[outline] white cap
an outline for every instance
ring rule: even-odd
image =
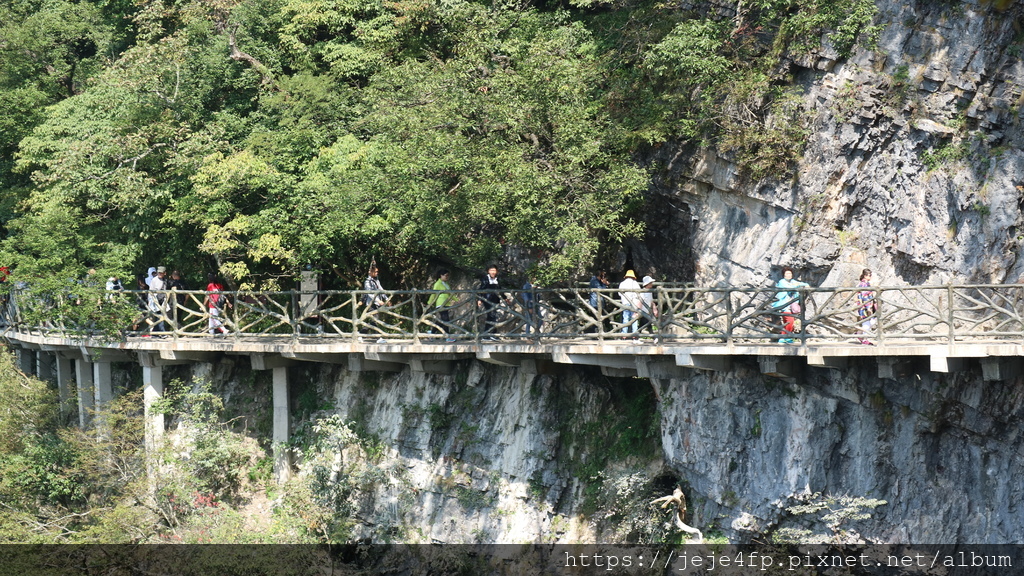
[[[642,281],[640,285],[646,286],[647,284],[654,283],[655,279],[650,276],[645,276]]]

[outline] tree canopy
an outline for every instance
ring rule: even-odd
[[[767,113],[793,113],[792,101],[768,72],[785,50],[814,50],[825,34],[846,51],[874,16],[865,0],[799,3],[777,0],[738,3],[735,19],[716,19],[651,2],[554,4],[521,2],[338,0],[81,0],[6,0],[0,8],[0,164],[2,255],[17,278],[82,278],[87,268],[122,277],[156,263],[193,270],[217,270],[241,288],[279,287],[303,267],[361,272],[371,257],[406,271],[432,261],[471,269],[512,253],[527,255],[543,281],[567,280],[592,267],[600,246],[642,234],[642,209],[649,176],[636,160],[642,148],[674,140],[715,143],[761,171],[784,167],[798,156],[799,124],[780,135],[768,133]]]

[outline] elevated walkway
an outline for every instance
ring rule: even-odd
[[[595,366],[608,376],[639,377],[683,377],[686,369],[718,371],[727,370],[733,361],[745,358],[757,359],[764,373],[779,377],[796,378],[805,367],[845,369],[852,358],[875,359],[879,378],[893,378],[898,372],[894,367],[915,360],[926,362],[929,371],[947,373],[966,369],[968,359],[979,360],[986,380],[1006,379],[1016,373],[1008,369],[1024,357],[1024,344],[1000,340],[953,343],[890,339],[880,346],[838,342],[780,343],[717,343],[705,341],[684,341],[660,342],[654,339],[581,340],[557,339],[446,342],[442,339],[396,340],[365,342],[338,339],[261,336],[186,338],[130,337],[120,342],[9,331],[3,336],[17,349],[97,362],[142,362],[145,357],[161,365],[215,361],[222,355],[248,357],[257,365],[315,362],[342,365],[353,371],[400,371],[404,369],[441,374],[450,374],[453,361],[474,359],[501,366],[517,367],[536,374],[539,366],[566,365]]]
[[[643,326],[624,320],[618,291],[544,290],[510,291],[497,307],[479,304],[483,293],[458,293],[444,316],[425,307],[430,291],[388,292],[388,304],[372,310],[362,305],[363,291],[310,293],[225,293],[236,304],[219,315],[207,310],[202,292],[168,293],[163,306],[149,310],[143,332],[111,338],[67,327],[62,319],[31,308],[56,300],[15,294],[4,310],[0,335],[15,349],[21,370],[56,381],[62,408],[70,413],[76,405],[81,427],[91,426],[94,412],[112,399],[112,363],[131,362],[142,365],[148,446],[158,442],[164,431],[164,416],[151,408],[163,394],[163,366],[216,362],[226,356],[248,359],[252,369],[273,371],[275,469],[282,480],[289,475],[288,367],[305,362],[336,364],[353,371],[452,373],[457,363],[473,359],[530,374],[548,374],[578,366],[598,367],[605,376],[682,379],[696,371],[725,371],[736,363],[756,363],[763,374],[797,381],[807,370],[848,368],[852,361],[876,363],[878,378],[891,379],[926,370],[943,373],[980,369],[984,380],[1006,380],[1020,375],[1024,347],[1024,285],[872,288],[878,308],[865,318],[853,288],[802,289],[799,311],[779,308],[776,290],[759,288],[658,288],[654,300],[658,313],[645,316],[649,332],[623,333]],[[217,336],[208,333],[220,325],[231,333]],[[96,309],[110,316],[109,299]],[[877,324],[864,335],[866,318]],[[47,318],[35,324],[25,318]],[[870,337],[872,346],[857,342]],[[781,333],[788,322],[793,332]]]

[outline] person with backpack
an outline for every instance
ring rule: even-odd
[[[796,331],[796,321],[802,310],[798,289],[811,287],[807,283],[794,279],[793,269],[789,267],[783,267],[783,276],[776,284],[776,288],[779,288],[772,306],[781,317],[781,334],[788,337],[779,339],[779,343],[794,343],[792,336]]]

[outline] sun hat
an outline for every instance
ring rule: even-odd
[[[630,278],[636,279],[636,276],[633,270],[628,270],[625,275],[625,277]]]
[[[641,283],[642,285],[646,286],[647,284],[654,283],[655,279],[649,275],[644,277]]]

